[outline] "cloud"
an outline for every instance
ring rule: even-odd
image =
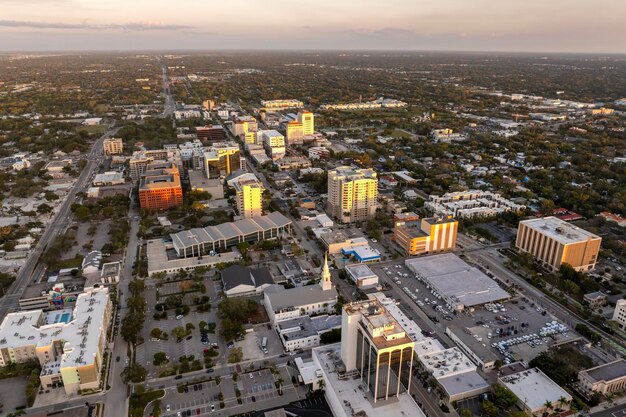
[[[179,30],[196,29],[192,26],[169,24],[163,24],[159,22],[130,23],[124,24],[108,24],[98,25],[86,23],[75,24],[58,22],[43,22],[27,21],[5,20],[0,20],[0,27],[26,28],[43,29],[51,29],[74,30],[78,29],[99,30],[112,30],[145,31],[174,31]]]

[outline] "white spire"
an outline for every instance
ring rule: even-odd
[[[327,257],[327,253],[325,253],[325,257],[321,280],[320,282],[321,286],[324,291],[331,290],[332,288],[331,275],[329,270]]]

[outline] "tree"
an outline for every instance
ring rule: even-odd
[[[507,410],[517,404],[517,400],[514,394],[509,390],[505,387],[499,384],[495,384],[492,386],[494,402],[498,408],[503,410]]]
[[[90,210],[87,206],[81,205],[74,210],[74,214],[79,221],[85,221],[89,220],[91,214]]]
[[[187,336],[187,332],[184,327],[178,326],[171,330],[171,335],[179,340]]]
[[[237,363],[242,361],[243,359],[243,352],[241,347],[237,347],[237,348],[232,349],[229,355],[228,359],[228,363]]]
[[[468,409],[462,409],[460,413],[459,412],[460,417],[475,417],[475,415]]]
[[[53,210],[53,208],[47,204],[45,203],[41,203],[37,208],[37,212],[41,214],[47,214],[52,212]]]
[[[136,383],[145,381],[147,374],[147,370],[138,364],[133,362],[127,367],[122,371],[121,375],[123,382],[128,384],[129,382]]]
[[[165,364],[169,362],[169,360],[164,352],[158,352],[154,354],[153,363],[155,366],[159,366],[163,364]]]
[[[490,401],[486,400],[482,402],[481,408],[481,412],[487,416],[492,417],[496,417],[498,414],[498,409],[494,403]]]
[[[150,333],[150,335],[152,338],[156,338],[161,339],[163,335],[163,331],[161,329],[157,328],[153,328]]]
[[[179,282],[179,288],[180,292],[185,293],[189,291],[192,287],[193,286],[193,282],[189,280],[184,280]]]

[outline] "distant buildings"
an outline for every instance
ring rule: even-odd
[[[261,100],[261,104],[264,109],[271,110],[279,110],[291,108],[300,108],[304,107],[303,102],[293,99],[279,99],[277,100]]]
[[[209,125],[202,127],[196,127],[196,135],[198,139],[204,142],[222,142],[226,141],[226,133],[223,126],[219,125]]]
[[[546,217],[521,221],[519,225],[515,246],[519,250],[530,254],[547,267],[557,271],[563,263],[567,263],[578,271],[588,271],[595,267],[602,238],[585,230],[554,217]]]
[[[263,145],[266,151],[268,156],[273,160],[279,159],[285,156],[285,140],[284,136],[275,130],[261,130],[257,132],[257,137],[261,136],[260,137]]]
[[[600,215],[602,217],[607,221],[616,223],[618,226],[626,228],[626,219],[618,215],[608,212],[601,212]]]
[[[350,103],[326,104],[320,106],[320,110],[366,110],[386,108],[399,108],[406,107],[407,103],[398,100],[390,99],[384,99],[382,97],[376,100],[368,102]]]
[[[488,217],[500,214],[508,211],[519,212],[525,210],[525,206],[514,203],[504,198],[499,194],[488,191],[474,190],[448,193],[441,196],[429,195],[429,201],[425,202],[425,207],[433,211],[436,216],[451,216],[457,218]]]
[[[450,217],[439,217],[425,218],[419,221],[414,213],[402,213],[394,216],[394,240],[404,251],[406,256],[420,255],[428,253],[432,253],[452,250],[456,247],[456,243],[458,228],[458,221]]]
[[[589,394],[596,394],[607,395],[621,393],[626,391],[626,362],[623,358],[618,360],[601,365],[585,370],[579,372],[578,377],[578,386]]]
[[[445,128],[447,129],[434,129],[430,131],[430,136],[437,144],[438,142],[451,143],[449,142],[464,140],[465,136],[460,133],[456,133],[451,129]]]
[[[220,178],[224,178],[233,172],[241,168],[241,159],[239,146],[234,142],[214,142],[209,148],[204,151],[203,155],[205,176],[210,179]]]
[[[177,166],[172,163],[164,163],[162,164],[149,164],[141,178],[139,184],[139,196],[140,206],[142,209],[160,211],[183,205],[183,195],[179,172]]]
[[[570,404],[573,399],[570,394],[553,381],[538,368],[533,368],[498,378],[498,383],[504,386],[516,396],[518,400],[518,406],[525,412],[534,417],[540,417],[559,409],[564,412],[570,410]]]
[[[54,386],[63,386],[67,395],[77,394],[80,390],[99,389],[101,382],[104,350],[107,344],[107,333],[112,312],[107,288],[92,288],[79,295],[74,309],[55,310],[50,312],[39,310],[25,311],[8,314],[0,325],[0,365],[4,366],[11,362],[22,362],[36,358],[42,366],[40,377],[42,387],[48,389]]]
[[[123,142],[121,138],[108,138],[103,140],[103,153],[108,156],[111,155],[117,155],[123,153]]]
[[[376,172],[371,169],[357,169],[345,166],[342,166],[328,172],[328,209],[330,216],[335,218],[344,223],[350,223],[360,221],[366,221],[374,217],[378,206],[377,202],[378,192],[378,180]]]

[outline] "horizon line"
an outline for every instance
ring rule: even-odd
[[[331,48],[304,49],[284,48],[234,48],[188,49],[160,49],[145,48],[141,49],[70,49],[64,50],[60,49],[38,50],[4,50],[0,49],[0,55],[21,54],[31,54],[35,55],[40,54],[79,54],[86,53],[95,54],[114,53],[119,54],[134,53],[157,53],[161,54],[184,53],[239,52],[239,53],[262,52],[268,53],[283,52],[287,52],[304,54],[307,53],[352,53],[356,52],[361,53],[436,53],[473,54],[502,54],[525,55],[583,55],[606,56],[626,56],[626,52],[600,52],[580,51],[576,52],[556,51],[536,51],[526,50],[522,51],[492,50],[488,49],[482,50],[430,49],[387,49]]]

